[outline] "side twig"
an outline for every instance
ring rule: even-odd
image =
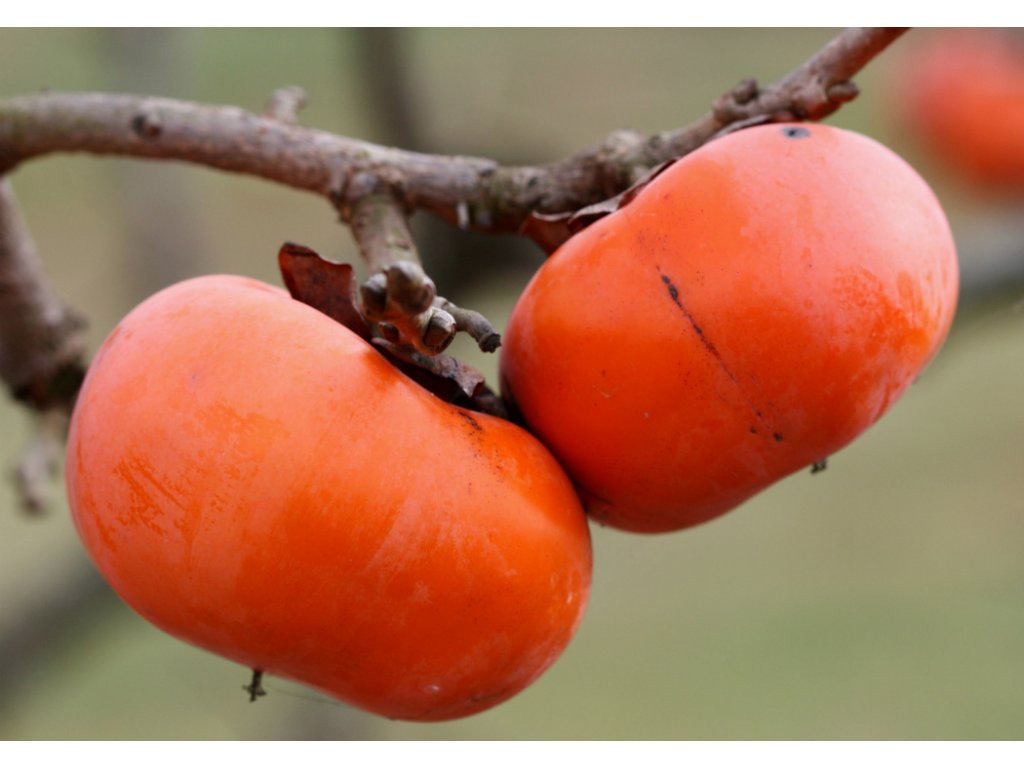
[[[72,405],[85,371],[83,359],[85,349],[84,322],[57,297],[46,277],[27,227],[19,214],[9,180],[0,177],[0,376],[15,399],[21,400],[39,412],[38,433],[14,472],[25,509],[36,513],[47,505],[49,479],[56,469],[59,456],[59,441],[63,436]]]

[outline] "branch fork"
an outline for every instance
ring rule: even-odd
[[[340,208],[343,219],[347,221],[363,257],[373,273],[358,289],[362,314],[382,338],[398,347],[408,347],[420,355],[435,356],[446,350],[459,330],[469,333],[484,352],[493,352],[500,344],[500,337],[490,323],[479,313],[461,308],[437,294],[435,283],[425,272],[409,228],[404,206],[396,193],[378,190],[364,193],[353,202]],[[360,185],[350,185],[350,189],[359,189]]]

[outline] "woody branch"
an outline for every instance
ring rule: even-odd
[[[386,334],[392,334],[418,354],[441,351],[456,330],[469,331],[485,350],[497,347],[498,336],[484,317],[440,299],[420,263],[405,220],[410,211],[426,210],[464,229],[491,232],[521,232],[550,248],[570,236],[566,219],[574,212],[621,193],[661,164],[691,152],[724,131],[760,122],[821,119],[858,94],[850,78],[906,30],[893,28],[852,28],[845,30],[782,80],[762,89],[750,79],[720,97],[706,116],[679,130],[653,135],[621,131],[560,161],[540,166],[504,166],[488,158],[423,154],[352,139],[297,125],[296,117],[305,97],[298,88],[277,92],[261,115],[233,107],[205,105],[160,98],[98,93],[47,93],[0,100],[0,180],[24,162],[54,153],[73,152],[180,161],[260,177],[325,197],[351,226],[362,253],[376,273],[362,291],[364,313]],[[17,213],[9,184],[0,185],[0,375],[15,394],[41,412],[71,402],[61,383],[80,379],[82,342],[78,317],[57,300],[41,268],[27,230]],[[529,226],[545,215],[553,218],[543,226]]]

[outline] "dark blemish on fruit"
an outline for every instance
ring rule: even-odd
[[[671,299],[682,312],[709,352],[718,359],[720,365],[722,362],[718,353],[713,344],[705,338],[702,328],[696,322],[694,318],[682,303],[678,289],[667,275],[662,274],[659,269],[659,273],[662,281],[666,286]],[[728,374],[733,378],[731,373]]]
[[[780,129],[780,132],[787,138],[793,139],[806,138],[811,136],[811,132],[807,128],[796,126],[788,126]]]
[[[814,462],[811,467],[810,472],[813,475],[821,472],[827,469],[827,457],[820,460]]]
[[[777,432],[775,432],[772,436],[776,443],[777,442],[782,442],[783,440],[783,435]]]
[[[767,431],[770,428],[765,416],[743,389],[736,375],[729,369],[715,345],[707,338],[704,331],[684,304],[680,292],[669,276],[661,272],[660,266],[656,266],[662,283],[666,286],[669,296],[681,312],[706,350],[717,363],[747,401],[757,421],[763,425]],[[783,438],[776,432],[774,436],[777,442]],[[757,435],[756,430],[752,432]]]
[[[758,429],[754,426],[750,426],[749,428],[749,432],[754,435],[758,434]]]
[[[488,693],[478,693],[470,696],[470,701],[476,703],[480,703],[497,699],[505,695],[507,689],[507,685],[496,691]]]
[[[483,429],[473,416],[465,411],[460,410],[456,412],[471,425],[474,430],[478,431],[482,431]]]

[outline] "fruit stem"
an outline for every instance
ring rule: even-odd
[[[263,671],[253,667],[251,682],[247,685],[242,687],[250,696],[250,702],[254,702],[260,697],[266,696],[267,693],[262,684]]]

